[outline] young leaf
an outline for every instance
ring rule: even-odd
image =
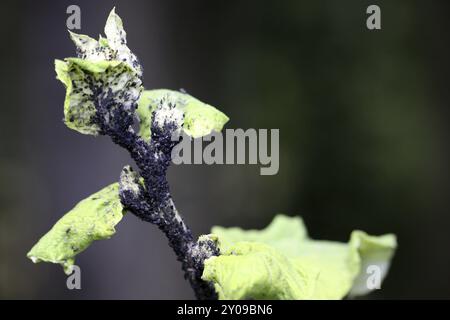
[[[137,58],[126,45],[126,33],[123,27],[122,19],[115,13],[115,8],[113,8],[110,13],[107,20],[104,31],[107,38],[107,42],[109,46],[113,51],[113,59],[120,61],[125,61],[129,65],[136,71],[139,76],[142,76],[142,68]]]
[[[142,75],[142,68],[137,58],[126,45],[126,35],[121,18],[115,13],[115,9],[113,8],[110,13],[106,22],[105,29],[106,38],[104,38],[100,35],[98,41],[86,35],[77,34],[73,32],[69,31],[72,40],[77,48],[78,57],[81,59],[93,62],[102,61],[121,61],[126,63],[132,69],[136,72],[140,78]]]
[[[86,35],[78,34],[73,32],[69,30],[69,34],[71,39],[74,43],[77,49],[79,56],[86,60],[87,56],[92,60],[107,60],[105,53],[105,50],[98,50],[99,45],[98,41]]]
[[[61,264],[67,274],[71,274],[71,268],[75,260],[75,256],[87,248],[93,241],[110,238],[115,232],[115,226],[119,223],[123,216],[124,212],[119,196],[119,187],[118,183],[114,183],[78,203],[75,207],[60,219],[47,234],[44,235],[33,247],[27,255],[34,263],[42,261]]]
[[[238,228],[213,227],[212,231],[219,239],[221,255],[206,260],[203,276],[204,280],[213,282],[220,299],[241,299],[248,298],[261,299],[341,299],[351,292],[354,295],[370,292],[366,285],[362,291],[361,284],[366,284],[366,266],[373,265],[381,269],[381,281],[386,274],[396,247],[395,235],[386,235],[378,237],[370,236],[361,231],[354,231],[348,244],[328,241],[318,241],[310,239],[300,218],[278,215],[266,229],[260,231],[254,230],[245,231]]]
[[[184,116],[183,129],[185,133],[194,138],[202,137],[209,134],[214,130],[220,132],[225,124],[229,119],[226,115],[217,109],[185,93],[166,89],[158,89],[156,90],[147,90],[142,93],[138,103],[138,108],[137,110],[140,121],[140,133],[141,137],[148,141],[150,138],[150,130],[152,117],[152,113],[157,107],[160,102],[163,98],[168,97],[170,101],[175,101],[176,107],[183,111]]]
[[[57,78],[66,86],[66,96],[64,104],[64,121],[68,127],[84,134],[98,135],[100,129],[94,121],[96,110],[94,103],[95,99],[107,100],[109,105],[114,108],[123,108],[126,112],[133,113],[142,89],[142,69],[136,57],[126,45],[126,35],[120,18],[113,9],[108,18],[105,28],[106,38],[100,37],[98,41],[88,36],[70,32],[70,36],[77,48],[78,58],[66,58],[65,61],[55,60],[55,67]]]
[[[98,135],[99,131],[99,127],[94,121],[96,110],[93,99],[97,99],[99,95],[110,95],[112,99],[111,103],[113,108],[119,107],[129,112],[134,112],[134,106],[140,95],[141,89],[141,81],[137,76],[135,71],[129,67],[126,63],[118,61],[107,61],[103,60],[94,62],[77,58],[66,58],[65,61],[55,60],[55,66],[57,77],[66,87],[66,96],[64,104],[64,122],[70,128],[84,134]]]

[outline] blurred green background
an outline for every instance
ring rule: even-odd
[[[24,256],[34,243],[52,224],[78,201],[117,179],[124,164],[132,163],[126,154],[107,139],[84,136],[66,128],[62,122],[64,89],[54,78],[53,59],[76,55],[66,30],[66,7],[74,3],[81,7],[81,32],[95,37],[100,32],[113,5],[124,21],[130,47],[138,55],[144,67],[144,85],[148,88],[183,88],[193,95],[218,107],[231,117],[228,128],[280,128],[280,171],[276,176],[259,176],[259,166],[184,165],[170,168],[170,180],[177,206],[195,233],[207,233],[213,224],[262,229],[277,212],[303,216],[313,238],[347,241],[352,229],[361,229],[374,234],[392,232],[398,235],[399,249],[383,287],[368,298],[450,298],[450,254],[449,103],[448,83],[450,47],[448,38],[450,3],[446,1],[173,1],[2,1],[0,27],[2,73],[0,85],[0,298],[46,299],[140,298],[144,299],[193,298],[192,292],[163,236],[156,228],[128,215],[118,227],[117,234],[110,240],[96,243],[78,257],[77,263],[82,269],[82,290],[67,290],[65,277],[59,266],[32,263]],[[381,6],[382,30],[369,32],[366,27],[366,8],[370,3]]]

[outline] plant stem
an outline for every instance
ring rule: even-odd
[[[214,241],[206,239],[196,242],[191,231],[177,211],[171,195],[166,175],[167,170],[171,162],[171,151],[178,142],[172,139],[173,133],[180,129],[179,124],[168,121],[161,127],[152,121],[151,128],[151,139],[148,143],[135,133],[132,126],[134,120],[133,113],[125,111],[120,107],[112,108],[112,103],[106,94],[98,94],[95,103],[97,111],[95,119],[101,130],[101,134],[110,136],[114,142],[128,151],[138,167],[141,181],[136,173],[130,182],[131,168],[127,167],[122,171],[121,180],[120,197],[124,206],[135,215],[143,220],[156,225],[166,236],[179,261],[186,276],[198,299],[217,299],[217,295],[212,285],[202,280],[201,276],[203,272],[204,261],[214,255],[219,255],[219,251]],[[137,188],[139,192],[134,192]]]

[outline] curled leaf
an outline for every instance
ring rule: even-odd
[[[134,112],[136,102],[139,98],[141,90],[141,81],[133,70],[125,63],[118,61],[101,61],[93,62],[76,58],[66,58],[65,61],[55,60],[55,66],[57,77],[66,86],[66,95],[64,105],[64,122],[70,128],[84,134],[98,135],[100,129],[94,120],[96,114],[95,99],[103,96],[113,99],[110,102],[112,108],[122,108],[126,111],[132,113]]]
[[[94,120],[96,114],[95,99],[107,101],[109,108],[120,108],[133,115],[142,89],[142,69],[136,57],[126,45],[126,35],[120,18],[113,9],[108,18],[105,28],[106,38],[100,37],[98,41],[88,36],[70,32],[70,36],[77,48],[78,58],[67,58],[63,61],[59,60],[54,61],[57,78],[66,86],[66,96],[64,104],[64,121],[68,127],[84,134],[97,135],[100,129]]]
[[[85,59],[88,57],[92,60],[108,60],[105,50],[99,50],[99,46],[98,41],[86,35],[78,34],[73,32],[69,30],[69,34],[71,39],[74,43],[77,49],[78,55],[81,58]]]
[[[159,103],[168,96],[168,100],[174,102],[177,108],[182,111],[184,115],[183,124],[183,129],[185,133],[194,138],[202,137],[209,134],[214,130],[220,132],[225,124],[229,119],[226,115],[217,109],[185,93],[166,89],[159,89],[155,90],[147,90],[142,93],[138,103],[138,108],[137,110],[140,121],[140,134],[147,142],[150,138],[150,131],[152,116],[152,112],[157,108]]]
[[[290,300],[310,297],[313,289],[313,281],[307,278],[317,276],[317,272],[313,273],[303,269],[292,259],[283,254],[272,247],[263,243],[253,242],[239,242],[222,251],[220,256],[212,257],[205,261],[204,270],[202,278],[207,281],[213,282],[219,299],[226,300],[259,299],[277,299]]]
[[[34,263],[42,261],[61,264],[67,274],[71,274],[71,268],[75,260],[75,256],[87,248],[93,241],[110,238],[115,232],[115,226],[119,223],[123,216],[124,210],[119,198],[119,187],[118,183],[114,183],[78,203],[75,207],[60,219],[33,247],[27,255]]]
[[[127,46],[126,35],[121,18],[115,13],[115,9],[113,8],[108,16],[104,30],[106,35],[106,39],[100,35],[98,41],[86,35],[77,34],[73,32],[69,31],[70,37],[76,46],[79,59],[87,60],[92,62],[103,61],[118,61],[125,62],[130,68],[134,70],[139,77],[141,77],[143,72],[140,64],[137,58]]]
[[[110,13],[107,20],[104,31],[107,38],[107,42],[109,46],[113,51],[113,55],[112,59],[125,62],[135,70],[139,76],[142,76],[143,71],[141,66],[137,58],[131,51],[127,46],[126,33],[123,27],[122,19],[115,13],[115,8],[113,8]]]
[[[202,279],[213,282],[220,299],[340,299],[350,294],[355,295],[368,293],[371,289],[366,286],[366,267],[373,266],[381,271],[380,283],[388,271],[390,261],[396,248],[396,239],[394,235],[370,236],[361,231],[353,231],[349,243],[313,240],[309,238],[301,218],[278,215],[266,229],[245,231],[238,228],[213,227],[212,231],[219,239],[221,255],[206,260]]]

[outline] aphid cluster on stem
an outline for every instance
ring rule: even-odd
[[[121,107],[114,98],[111,90],[104,92],[99,88],[91,88],[98,93],[95,100],[96,114],[94,120],[100,129],[100,134],[110,136],[114,142],[129,151],[138,168],[138,172],[134,172],[128,165],[121,172],[119,193],[122,204],[135,215],[145,221],[152,223],[165,233],[182,266],[186,278],[190,283],[198,299],[216,299],[217,295],[212,285],[201,279],[204,261],[214,255],[218,255],[219,251],[215,242],[206,238],[196,242],[192,233],[179,214],[172,199],[166,174],[171,162],[171,156],[172,150],[179,141],[183,122],[183,114],[168,97],[162,99],[152,115],[151,130],[151,138],[149,142],[145,142],[132,128],[134,121],[134,114]]]

